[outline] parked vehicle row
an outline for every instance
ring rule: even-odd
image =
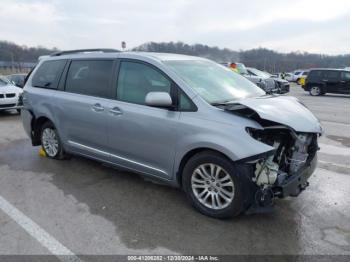
[[[23,125],[34,146],[42,146],[48,158],[63,159],[68,154],[75,154],[101,161],[145,175],[183,189],[192,205],[204,214],[218,218],[231,217],[248,210],[270,207],[274,199],[299,195],[308,185],[308,179],[315,169],[317,160],[318,138],[322,131],[319,120],[294,97],[269,95],[247,79],[218,64],[203,58],[174,54],[99,51],[87,53],[80,49],[79,51],[60,52],[42,59],[25,84],[23,96],[24,108],[22,114]]]

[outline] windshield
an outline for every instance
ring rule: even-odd
[[[253,74],[262,78],[270,78],[271,76],[269,73],[261,71],[257,69],[253,68],[249,68],[249,72],[250,70]]]
[[[250,81],[229,69],[218,64],[207,60],[183,60],[177,61],[164,61],[164,64],[168,65],[182,79],[204,99],[211,104],[228,102],[242,98],[266,95],[264,91]]]

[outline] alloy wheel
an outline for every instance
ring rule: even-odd
[[[315,86],[317,87],[312,87],[310,91],[311,95],[316,96],[320,95],[321,91],[319,87]]]
[[[42,145],[44,149],[48,156],[53,157],[55,157],[57,154],[59,150],[59,142],[57,136],[55,132],[52,128],[45,128],[42,133]]]
[[[192,190],[197,200],[202,204],[208,208],[214,209],[218,210],[223,209],[230,205],[234,198],[234,184],[233,180],[229,174],[221,166],[214,164],[210,163],[206,163],[199,166],[195,169],[192,175],[191,180],[191,184]]]

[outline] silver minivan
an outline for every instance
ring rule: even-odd
[[[100,50],[80,50],[60,52],[42,58],[28,78],[24,88],[22,117],[23,125],[34,146],[41,146],[49,158],[63,159],[68,155],[80,155],[132,171],[183,189],[192,205],[206,215],[218,218],[232,217],[244,212],[255,212],[270,208],[276,198],[296,196],[308,186],[308,179],[315,169],[317,160],[318,138],[322,132],[319,121],[307,108],[294,97],[269,95],[248,80],[229,69],[209,60],[197,57],[174,54],[123,52]]]

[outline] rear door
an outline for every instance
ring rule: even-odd
[[[340,80],[341,87],[339,92],[346,94],[350,94],[350,71],[344,71],[342,72],[341,73],[341,82]]]
[[[323,72],[322,82],[326,88],[326,92],[332,93],[336,93],[340,92],[341,88],[340,77],[340,71],[332,70],[328,70]]]
[[[106,151],[107,143],[107,133],[106,129],[108,114],[106,107],[109,98],[111,98],[111,80],[114,64],[114,60],[98,59],[86,59],[82,60],[72,60],[67,71],[64,88],[61,92],[57,92],[55,96],[55,102],[57,109],[56,115],[59,125],[59,129],[62,130],[63,138],[69,150],[78,153],[95,158],[105,160],[109,160],[109,156]]]

